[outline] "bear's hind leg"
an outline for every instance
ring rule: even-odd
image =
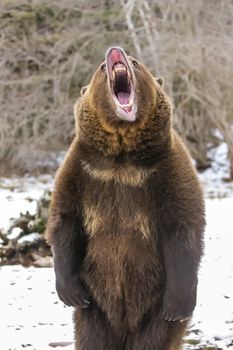
[[[95,305],[93,305],[86,309],[77,308],[74,313],[75,337],[75,350],[92,350],[96,349],[101,350],[116,350],[118,349],[116,336],[115,336],[110,324],[106,318],[105,314]]]
[[[143,318],[137,328],[129,333],[127,339],[126,343],[125,350],[182,350],[182,337],[187,325],[187,321],[180,323],[181,322],[166,321],[163,317],[162,313],[154,312],[154,310],[150,310]]]

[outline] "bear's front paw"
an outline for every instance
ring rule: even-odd
[[[190,318],[191,317],[196,304],[196,290],[190,293],[191,294],[175,292],[168,289],[166,289],[165,292],[163,304],[164,312],[164,316],[165,320],[170,321],[177,321],[182,322]]]
[[[59,298],[68,306],[72,306],[76,307],[77,306],[81,308],[87,308],[90,306],[90,302],[88,299],[89,295],[86,289],[83,285],[78,275],[72,275],[70,276],[65,278],[65,279],[57,276],[56,279],[56,288]]]

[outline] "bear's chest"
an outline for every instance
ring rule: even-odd
[[[83,207],[83,219],[84,225],[87,235],[91,238],[99,234],[107,233],[109,235],[123,234],[128,235],[138,235],[145,239],[150,237],[152,229],[153,215],[153,204],[148,190],[146,186],[135,186],[115,181],[116,180],[102,181],[94,179],[88,183],[84,192]]]
[[[87,184],[84,192],[83,203],[83,215],[85,230],[88,237],[88,243],[83,272],[83,277],[94,298],[98,304],[108,315],[109,319],[115,318],[117,313],[119,317],[119,324],[123,321],[124,315],[128,315],[128,322],[135,323],[151,304],[156,302],[157,298],[155,291],[160,287],[162,279],[162,270],[160,254],[157,241],[155,211],[150,192],[144,180],[141,184],[134,185],[113,179],[102,181],[93,177]],[[145,299],[145,304],[140,302]]]

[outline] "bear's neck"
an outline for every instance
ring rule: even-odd
[[[172,134],[170,122],[167,122],[167,125],[162,126],[167,130],[153,130],[152,125],[145,125],[142,127],[136,127],[132,126],[124,129],[122,128],[115,128],[114,133],[101,127],[95,130],[95,132],[85,133],[85,137],[77,137],[82,159],[91,163],[101,163],[106,160],[110,161],[113,164],[120,164],[129,163],[144,166],[153,165],[165,157],[168,152],[170,151]]]
[[[162,94],[158,96],[156,110],[146,114],[141,111],[137,120],[133,123],[125,122],[113,123],[109,123],[108,118],[103,115],[98,115],[84,105],[79,110],[81,119],[77,129],[77,138],[82,151],[82,157],[96,157],[96,159],[110,159],[114,162],[125,162],[125,161],[142,163],[153,162],[157,162],[161,157],[165,157],[167,152],[170,150],[172,134],[171,119],[172,110],[170,102],[166,101],[166,96]]]

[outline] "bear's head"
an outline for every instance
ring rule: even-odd
[[[92,138],[97,137],[102,144],[105,136],[101,135],[101,131],[109,133],[114,133],[114,140],[119,132],[131,139],[145,136],[145,129],[149,130],[150,138],[156,132],[160,133],[165,125],[168,132],[170,127],[171,115],[171,104],[169,99],[162,89],[163,79],[155,79],[146,66],[134,58],[127,55],[121,47],[111,47],[107,52],[104,60],[99,66],[93,76],[89,85],[88,85],[81,90],[81,97],[75,108],[77,130],[81,128],[81,134],[84,140],[91,133]]]

